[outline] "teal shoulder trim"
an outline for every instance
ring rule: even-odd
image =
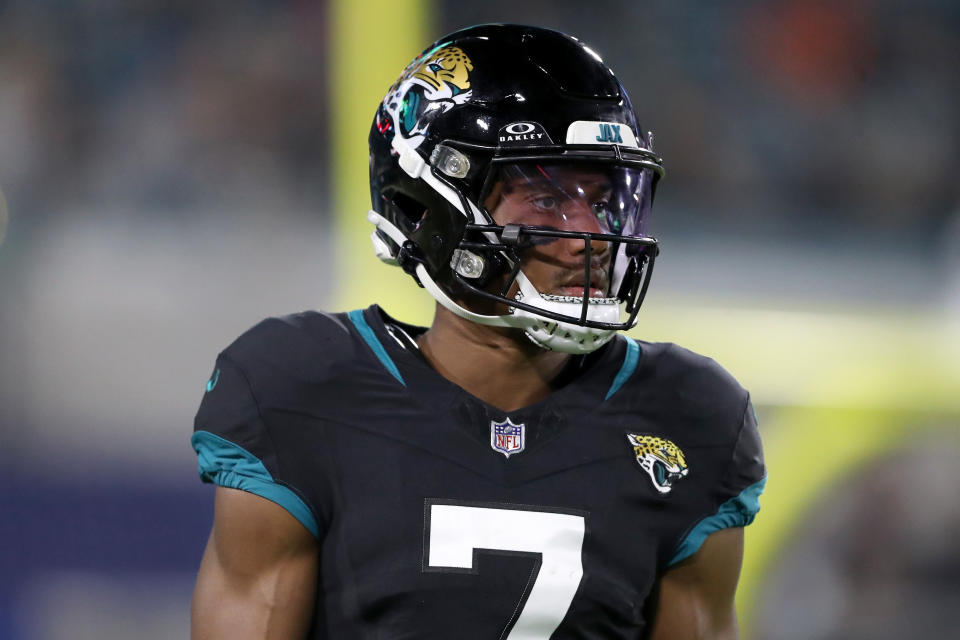
[[[623,336],[626,342],[626,351],[623,363],[606,395],[605,400],[609,399],[617,392],[636,370],[639,360],[640,352],[640,348],[637,342],[633,339],[627,336]]]
[[[349,318],[365,341],[382,364],[392,376],[404,386],[407,386],[397,367],[376,335],[365,319],[362,310],[353,310],[348,313]]]
[[[320,537],[319,528],[311,510],[302,499],[289,488],[277,483],[261,461],[255,456],[243,448],[208,431],[196,431],[191,438],[191,443],[198,456],[198,473],[203,481],[225,487],[237,489],[258,495],[275,503],[284,508],[307,528],[316,538]]]
[[[742,491],[739,495],[723,503],[716,513],[700,521],[687,535],[678,546],[675,554],[668,564],[672,566],[696,553],[710,534],[726,528],[747,526],[752,522],[760,509],[759,496],[763,493],[767,478],[765,477]]]

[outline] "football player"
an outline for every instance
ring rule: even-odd
[[[369,139],[374,250],[381,259],[405,270],[439,302],[430,328],[403,325],[376,306],[339,314],[309,312],[263,321],[220,353],[196,419],[193,441],[202,478],[217,485],[213,529],[201,565],[193,602],[192,632],[196,639],[387,639],[736,638],[734,597],[742,555],[743,527],[754,519],[766,476],[750,396],[717,363],[676,346],[636,341],[619,332],[634,326],[659,247],[645,231],[662,163],[638,125],[626,92],[597,54],[572,37],[542,28],[488,24],[453,33],[431,46],[405,69],[377,109]]]

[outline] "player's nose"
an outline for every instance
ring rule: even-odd
[[[604,233],[608,232],[601,224],[589,203],[581,199],[571,199],[565,203],[562,213],[562,230],[592,233]],[[586,252],[587,241],[581,238],[570,238],[566,243],[571,254],[578,255]],[[592,238],[589,242],[592,254],[596,256],[603,255],[609,246],[609,242]]]

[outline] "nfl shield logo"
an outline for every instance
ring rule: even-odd
[[[504,422],[491,421],[491,447],[496,451],[500,452],[506,457],[523,451],[525,446],[525,425],[522,423],[518,425],[512,423],[508,417]]]

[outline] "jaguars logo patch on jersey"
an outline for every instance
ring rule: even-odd
[[[689,472],[682,450],[671,441],[657,436],[634,434],[627,433],[627,438],[633,448],[637,462],[649,477],[656,491],[661,494],[667,494],[672,490],[674,482],[686,476]]]

